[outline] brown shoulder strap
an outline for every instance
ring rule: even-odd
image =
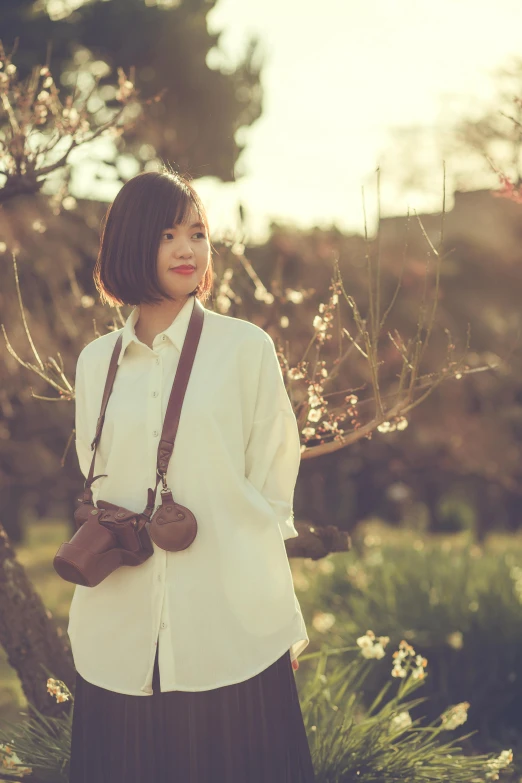
[[[111,358],[103,394],[100,414],[97,423],[95,436],[90,446],[94,451],[92,458],[88,477],[84,485],[84,489],[89,489],[94,481],[100,477],[108,474],[100,474],[95,477],[93,477],[96,452],[102,429],[106,410],[108,402],[113,386],[118,366],[117,364],[122,342],[122,334],[121,332],[116,341]]]
[[[175,439],[179,423],[181,410],[203,326],[205,309],[197,297],[194,297],[194,305],[175,376],[166,412],[157,455],[156,485],[154,490],[149,489],[147,509],[150,513],[154,504],[154,500],[161,473],[166,473],[169,461],[173,451]],[[96,432],[91,447],[94,451],[88,476],[84,485],[84,501],[92,502],[92,494],[91,485],[98,478],[108,474],[101,474],[93,477],[96,451],[101,436],[107,404],[112,390],[118,366],[117,362],[122,342],[122,334],[120,334],[115,344],[111,358],[103,395],[100,414],[97,423]]]
[[[204,308],[196,297],[194,307],[186,337],[183,345],[170,396],[164,420],[163,429],[158,448],[157,463],[157,470],[166,472],[169,461],[172,454],[179,423],[181,410],[194,359],[199,342],[203,324],[204,314]]]
[[[179,360],[165,416],[157,454],[156,481],[154,488],[148,488],[147,504],[144,510],[144,515],[150,518],[153,511],[158,484],[162,475],[166,474],[167,469],[173,450],[185,393],[199,342],[203,325],[205,309],[196,297],[188,329]]]

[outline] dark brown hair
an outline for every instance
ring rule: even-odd
[[[163,229],[188,221],[191,206],[195,207],[209,237],[209,228],[205,209],[198,194],[187,178],[164,167],[161,171],[147,171],[134,176],[124,184],[110,206],[104,218],[99,251],[93,274],[94,282],[103,303],[137,305],[141,303],[159,303],[162,298],[173,299],[161,286],[157,276],[157,256]],[[213,281],[212,254],[205,275],[191,294],[196,296],[204,303],[212,291]]]

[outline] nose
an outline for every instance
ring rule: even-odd
[[[174,250],[174,256],[177,258],[184,258],[188,257],[189,258],[193,257],[194,253],[192,247],[188,241],[180,240],[179,244]]]

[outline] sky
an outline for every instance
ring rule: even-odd
[[[494,69],[508,65],[511,57],[520,55],[521,0],[495,0],[495,4],[464,0],[320,0],[219,0],[207,17],[210,32],[222,31],[218,50],[208,54],[211,68],[240,59],[249,35],[260,36],[264,65],[261,76],[264,92],[263,115],[239,136],[247,144],[236,165],[237,182],[224,184],[213,178],[198,179],[194,184],[204,201],[215,236],[235,231],[238,202],[245,206],[249,241],[265,241],[271,218],[301,227],[336,225],[344,231],[364,232],[363,187],[368,233],[374,232],[377,213],[377,170],[380,166],[381,214],[402,215],[409,211],[439,211],[442,203],[442,152],[429,139],[448,123],[449,116],[462,116],[494,102]],[[415,125],[426,129],[426,144],[404,157],[404,143],[399,149],[396,132]],[[424,187],[404,190],[399,183],[405,166],[425,168]],[[452,206],[452,169],[447,167],[446,209]],[[485,186],[497,187],[497,180],[484,163]]]

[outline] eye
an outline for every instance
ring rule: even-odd
[[[170,238],[174,237],[173,232],[169,231],[161,233],[162,238],[166,237],[170,237]],[[206,238],[206,234],[203,232],[195,232],[197,233],[193,235],[195,236],[199,236],[203,238],[204,239]]]

